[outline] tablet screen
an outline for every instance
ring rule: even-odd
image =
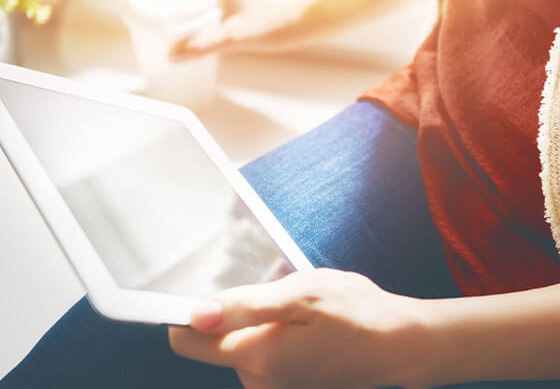
[[[180,122],[20,84],[0,79],[0,96],[17,125],[93,246],[117,283],[124,288],[199,296],[237,285],[269,281],[289,272],[292,268],[277,246],[230,185],[221,172]]]

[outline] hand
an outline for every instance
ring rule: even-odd
[[[265,51],[281,51],[337,31],[352,24],[368,21],[373,16],[381,14],[412,0],[257,0],[222,0],[224,19],[219,27],[201,31],[194,36],[181,40],[174,45],[169,54],[170,58],[177,61],[203,55],[215,50],[224,48],[240,50]]]
[[[368,387],[374,385],[406,385],[412,383],[426,370],[427,352],[426,328],[422,323],[422,301],[391,294],[381,289],[365,277],[358,274],[333,270],[322,269],[295,273],[270,284],[244,286],[224,291],[199,305],[192,313],[192,327],[171,327],[169,333],[171,347],[179,355],[213,364],[235,368],[246,388]]]
[[[297,34],[297,31],[289,31],[291,26],[295,24],[309,6],[318,1],[316,0],[222,0],[222,7],[224,16],[222,24],[217,28],[204,30],[192,37],[179,41],[170,52],[171,59],[178,60],[199,56],[218,49],[226,47],[232,49],[248,47],[258,47],[262,49],[273,48],[281,41],[285,41]]]

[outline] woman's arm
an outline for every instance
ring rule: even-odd
[[[441,300],[426,300],[422,302],[426,307],[426,323],[435,336],[434,341],[433,369],[428,378],[429,384],[438,384],[486,380],[531,380],[560,378],[560,284],[527,291],[492,296]]]
[[[383,386],[425,387],[450,383],[486,380],[526,380],[560,378],[560,285],[528,291],[494,296],[437,300],[423,300],[394,295],[383,290],[359,274],[321,269],[292,275],[270,284],[246,286],[224,291],[199,306],[192,314],[192,328],[170,327],[170,344],[178,354],[206,362],[236,368],[246,388],[348,387]]]
[[[222,24],[217,28],[202,31],[193,37],[182,40],[175,45],[170,54],[171,59],[179,60],[201,55],[214,50],[223,48],[234,49],[246,49],[262,51],[278,51],[321,35],[327,34],[353,23],[364,21],[412,0],[252,0],[222,0],[225,17]]]

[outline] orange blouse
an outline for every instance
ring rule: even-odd
[[[400,118],[418,129],[418,149],[422,173],[432,216],[442,238],[450,270],[459,286],[467,296],[521,290],[560,282],[560,264],[549,227],[544,218],[544,201],[538,174],[541,170],[537,148],[538,114],[542,89],[546,78],[545,67],[554,36],[554,28],[560,26],[560,0],[449,0],[444,3],[439,22],[417,53],[412,64],[404,68],[383,84],[367,92],[364,97],[381,101]]]

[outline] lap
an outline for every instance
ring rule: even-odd
[[[447,271],[440,243],[427,207],[416,151],[415,135],[409,128],[380,107],[367,102],[361,102],[352,106],[324,125],[247,165],[242,172],[306,255],[318,267],[330,267],[361,272],[384,287],[395,292],[416,296],[433,297],[457,295],[457,291]],[[227,388],[240,386],[234,371],[185,360],[174,355],[167,344],[167,327],[113,322],[98,315],[84,298],[53,326],[21,364],[0,382],[0,388],[35,387],[138,388],[168,387]]]
[[[115,322],[100,316],[84,297],[51,328],[19,366],[0,382],[0,388],[68,388],[131,389],[176,387],[180,386],[198,388],[228,388],[241,386],[234,371],[184,359],[175,355],[168,346],[167,326],[156,326]]]
[[[432,221],[428,207],[418,160],[415,131],[378,105],[363,100],[351,106],[325,124],[254,161],[241,170],[244,175],[309,259],[317,267],[328,267],[359,272],[369,277],[381,286],[393,292],[419,297],[443,297],[459,295],[446,264],[439,236]]]

